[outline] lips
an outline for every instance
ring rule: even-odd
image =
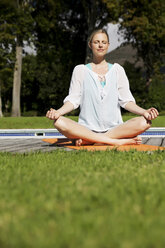
[[[97,49],[97,51],[102,52],[105,50],[103,49]]]

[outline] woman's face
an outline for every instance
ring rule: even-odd
[[[104,33],[97,33],[93,36],[92,40],[89,45],[92,50],[93,55],[97,57],[102,57],[106,55],[109,45],[108,38],[106,34]]]

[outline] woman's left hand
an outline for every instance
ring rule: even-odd
[[[143,116],[148,120],[152,120],[156,118],[157,118],[157,117],[159,114],[157,110],[158,109],[151,107],[153,108],[147,109],[149,110],[144,111]]]

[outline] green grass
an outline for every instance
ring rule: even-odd
[[[152,122],[152,127],[165,127],[165,116],[159,116],[154,120]],[[136,116],[131,116],[127,115],[129,116],[125,115],[127,116],[124,115],[123,117],[123,121],[127,121],[127,120],[132,118]]]
[[[10,129],[29,128],[53,128],[53,121],[51,121],[45,117],[19,117],[21,118],[15,117],[2,117],[4,118],[0,118],[0,129]],[[165,127],[165,116],[159,116],[158,118],[154,120],[152,126],[155,127]],[[124,121],[134,117],[134,116],[127,115],[129,116],[124,115],[123,118]],[[75,120],[78,120],[78,117],[68,117]]]
[[[165,238],[164,234],[165,226],[165,153],[160,151],[156,152],[121,152],[113,151],[97,152],[77,151],[69,152],[58,150],[51,153],[42,153],[22,155],[0,153],[0,248],[14,247],[19,248],[46,248],[138,248],[165,248]]]
[[[0,119],[0,129],[11,129],[28,128],[39,128],[37,129],[44,128],[53,128],[53,121],[50,121],[48,118],[44,117],[3,117],[1,118]]]

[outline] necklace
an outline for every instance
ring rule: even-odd
[[[106,82],[105,75],[99,75],[98,73],[99,80],[103,88],[106,84]]]

